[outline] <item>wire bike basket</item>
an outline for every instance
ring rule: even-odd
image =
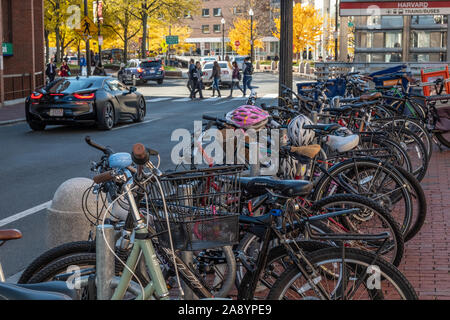
[[[236,244],[239,240],[239,220],[241,188],[239,177],[245,166],[223,166],[212,168],[166,174],[160,178],[161,189],[157,183],[152,184],[149,191],[150,212],[158,237],[159,244],[170,249],[170,235],[172,236],[173,245],[175,250],[188,251],[193,251],[209,249]],[[166,217],[164,209],[164,199],[166,205],[168,216]],[[170,234],[168,230],[167,217],[170,225]]]

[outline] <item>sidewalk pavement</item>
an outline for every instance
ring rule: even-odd
[[[24,102],[23,102],[15,104],[1,107],[0,108],[0,125],[12,124],[15,123],[25,121],[25,109]]]

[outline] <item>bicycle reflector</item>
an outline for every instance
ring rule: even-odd
[[[85,100],[94,99],[95,97],[95,93],[85,93],[81,94],[74,94],[73,96],[78,99]]]
[[[37,93],[33,92],[31,95],[31,99],[37,100],[42,98],[43,96],[43,94],[41,93]]]

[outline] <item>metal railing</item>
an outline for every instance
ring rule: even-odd
[[[315,74],[319,80],[334,78],[342,74],[358,71],[364,74],[368,74],[388,68],[400,65],[406,65],[408,73],[409,71],[414,76],[420,75],[422,69],[446,67],[450,62],[422,62],[424,63],[414,62],[379,63],[341,62],[315,62]]]

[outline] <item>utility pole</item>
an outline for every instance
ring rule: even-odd
[[[101,19],[103,19],[103,4],[101,0],[97,0],[97,13],[98,31],[98,50],[99,60],[99,64],[102,65],[102,46],[100,41],[101,37]]]
[[[250,39],[251,47],[251,62],[253,65],[254,59],[254,49],[253,32],[253,20],[254,12],[251,8],[249,11],[249,13],[251,21],[250,33],[251,37]]]
[[[338,0],[335,0],[335,59],[337,62],[338,58]]]
[[[90,49],[89,36],[87,36],[86,39],[86,52],[87,70],[87,76],[91,75],[91,60]],[[87,18],[88,14],[88,1],[86,0],[84,0],[84,14]]]
[[[284,85],[290,88],[292,87],[293,79],[292,71],[293,51],[293,4],[292,0],[280,0],[281,14],[281,19],[280,26],[281,24],[280,37],[280,47],[279,82],[279,97],[282,97],[282,92],[285,90],[281,87]],[[282,104],[283,99],[279,99],[279,104]]]
[[[222,60],[225,60],[225,24],[226,22],[224,18],[223,17],[221,21],[222,25]]]

